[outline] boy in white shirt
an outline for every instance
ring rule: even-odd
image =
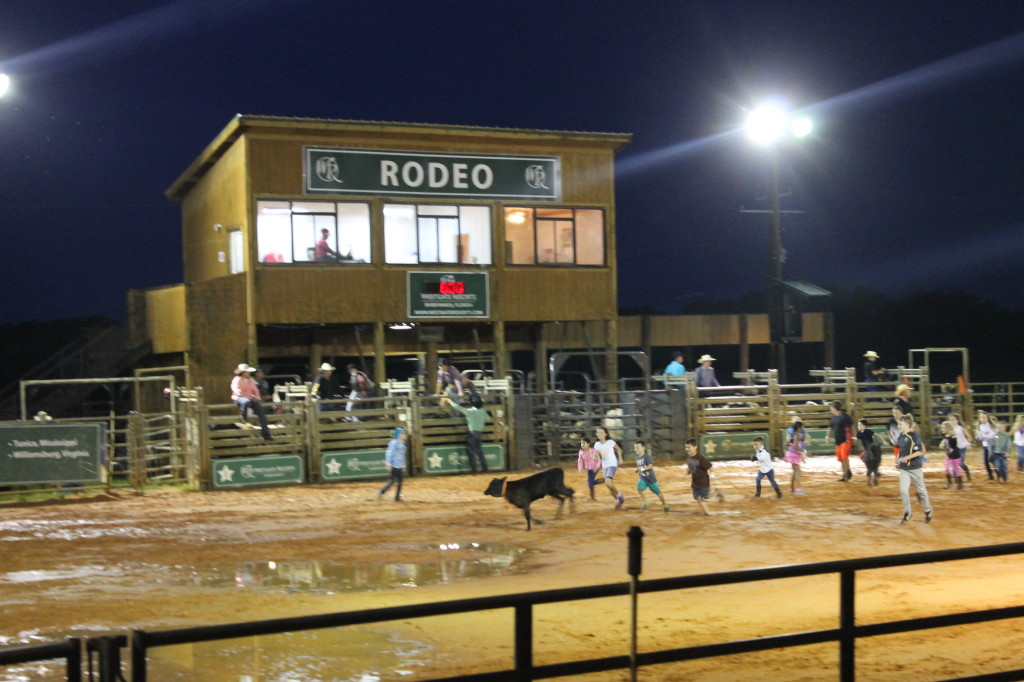
[[[761,497],[761,482],[763,478],[767,477],[772,486],[775,491],[778,498],[782,498],[783,495],[779,486],[775,481],[774,472],[771,454],[764,448],[764,438],[757,436],[753,438],[753,443],[755,450],[755,454],[753,458],[759,464],[759,471],[756,478],[756,490],[754,497]]]

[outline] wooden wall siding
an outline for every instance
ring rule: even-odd
[[[190,368],[193,384],[207,389],[207,400],[211,403],[230,402],[229,385],[234,368],[240,363],[257,360],[246,356],[245,275],[240,274],[191,284],[187,287],[186,300],[189,315],[190,345]]]
[[[615,275],[613,270],[606,268],[585,269],[579,268],[564,269],[556,268],[510,268],[502,272],[500,281],[493,284],[497,294],[494,298],[496,319],[508,321],[547,321],[612,319],[616,316]]]
[[[152,354],[175,353],[189,350],[187,315],[185,297],[185,285],[178,285],[145,291],[145,298],[147,330],[152,346]]]
[[[741,343],[739,315],[691,315],[659,316],[650,316],[651,346],[737,345]],[[619,316],[619,347],[639,347],[643,346],[642,331],[643,316]],[[770,342],[767,314],[747,314],[747,342],[751,344],[766,344]],[[803,342],[825,342],[825,313],[803,313]]]
[[[243,230],[246,250],[251,246],[249,227],[249,210],[245,176],[246,171],[244,141],[235,143],[225,154],[199,181],[197,185],[182,200],[184,275],[186,283],[229,275],[229,245],[228,236],[231,229],[238,228]],[[218,256],[219,252],[225,252],[225,262],[220,262]],[[214,228],[214,224],[220,224],[223,228],[217,232]]]

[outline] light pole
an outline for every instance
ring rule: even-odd
[[[810,119],[803,117],[793,117],[779,105],[761,105],[750,112],[745,123],[746,134],[757,144],[766,147],[770,162],[768,194],[770,224],[769,245],[770,256],[768,309],[771,350],[771,360],[778,371],[780,382],[786,382],[786,352],[783,338],[784,310],[783,258],[781,234],[781,214],[779,198],[779,158],[778,143],[787,134],[799,138],[810,134],[813,125]]]

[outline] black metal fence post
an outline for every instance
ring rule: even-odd
[[[532,639],[533,635],[532,604],[522,603],[514,606],[515,620],[514,632],[515,638],[515,668],[518,674],[517,679],[524,680],[532,679],[530,672],[533,666],[532,657]]]
[[[145,632],[140,630],[133,630],[131,640],[132,682],[146,682],[147,678],[147,654],[145,640]]]
[[[638,526],[632,526],[627,533],[629,539],[628,562],[628,570],[630,578],[631,619],[630,664],[630,682],[636,682],[638,669],[637,660],[637,633],[638,611],[638,580],[642,570],[642,539],[645,532]]]
[[[855,678],[855,645],[856,637],[854,629],[855,623],[855,570],[841,570],[840,575],[840,682],[853,682]]]

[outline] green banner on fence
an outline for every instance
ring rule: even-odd
[[[212,460],[213,488],[231,488],[280,484],[300,483],[304,482],[304,469],[303,458],[297,455],[265,455],[267,456],[222,458]]]
[[[424,474],[441,474],[462,473],[470,471],[469,461],[465,446],[445,446],[441,447],[425,447],[424,452]],[[485,459],[488,469],[497,471],[504,470],[506,466],[503,446],[499,444],[483,444],[483,450]]]
[[[372,450],[327,452],[321,454],[321,479],[326,481],[347,479],[383,477],[389,475],[385,461],[385,449]]]
[[[48,424],[36,425],[0,426],[0,483],[17,485],[24,484],[90,482],[101,480],[103,455],[106,443],[104,424]]]
[[[735,432],[719,434],[706,434],[701,436],[700,443],[701,453],[710,460],[722,460],[726,459],[751,458],[755,452],[752,441],[755,436],[759,436],[765,439],[766,447],[769,442],[768,433],[764,431],[752,431],[750,432]]]

